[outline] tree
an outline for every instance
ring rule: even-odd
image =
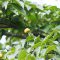
[[[0,48],[1,52],[0,55],[0,59],[7,60],[16,60],[14,59],[21,60],[38,60],[38,59],[40,60],[42,58],[46,60],[52,59],[55,58],[53,59],[57,59],[59,58],[56,58],[60,56],[60,52],[58,48],[59,48],[60,44],[59,40],[60,38],[59,39],[60,33],[60,8],[58,8],[55,6],[49,6],[43,5],[42,8],[38,8],[40,7],[36,5],[31,3],[32,2],[27,1],[11,0],[0,0],[0,39],[4,34],[6,37],[6,42],[5,44],[1,44],[0,42]]]

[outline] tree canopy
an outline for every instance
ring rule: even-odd
[[[3,60],[1,59],[6,60],[43,60],[41,59],[46,60],[50,60],[48,59],[52,60],[53,59],[60,60],[60,49],[59,51],[60,45],[60,8],[58,8],[55,6],[46,6],[48,5],[39,6],[28,1],[21,0],[23,1],[17,0],[0,0],[0,40],[4,34],[6,37],[6,43],[4,44],[0,43],[0,59]]]

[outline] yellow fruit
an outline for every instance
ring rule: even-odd
[[[31,29],[27,28],[25,30],[24,28],[24,33],[27,33],[31,31],[29,30]]]
[[[0,10],[0,13],[2,13],[2,10]]]
[[[3,54],[1,52],[0,54],[0,58],[2,58]]]

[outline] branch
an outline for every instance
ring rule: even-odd
[[[29,35],[27,34],[23,34],[25,33],[20,34],[16,33],[17,34],[10,32],[8,32],[4,30],[2,30],[2,35],[7,35],[5,36],[12,37],[10,36],[15,37],[26,39],[26,37]],[[34,37],[35,36],[41,35],[39,36],[44,37],[46,36],[42,33],[44,32],[40,33],[37,33],[39,34],[33,33]]]
[[[18,34],[9,33],[5,32],[7,33],[2,34],[7,36],[9,37],[13,36],[11,37],[16,37],[26,39],[27,35],[25,34],[20,34],[22,35]]]
[[[20,25],[24,25],[20,23],[20,21],[19,20],[15,20],[13,19],[13,20],[10,20],[6,18],[5,20],[4,18],[0,18],[0,28],[15,28],[15,29],[18,29],[20,27]],[[6,35],[6,36],[13,36],[13,37],[26,38],[27,35],[23,33],[23,34],[20,35],[20,34],[15,34],[10,32],[10,33],[9,32],[3,32],[3,34],[2,35]],[[44,33],[47,34],[41,30],[33,31],[32,32],[35,36],[38,36],[39,35],[43,37],[45,37]],[[20,25],[19,24],[20,24]]]
[[[14,20],[14,22],[12,20],[4,19],[4,18],[0,18],[0,28],[15,28],[16,29],[18,28],[17,22]],[[14,23],[15,22],[15,23]]]

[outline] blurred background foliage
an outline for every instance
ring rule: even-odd
[[[1,40],[2,36],[6,36],[6,41],[3,45],[0,41],[0,60],[60,60],[60,8],[58,8],[55,6],[46,6],[48,5],[39,6],[35,4],[32,4],[31,2],[24,0],[26,1],[22,0],[24,1],[16,0],[0,0],[0,38]],[[27,33],[23,31],[27,28],[28,28],[29,32],[28,31]]]

